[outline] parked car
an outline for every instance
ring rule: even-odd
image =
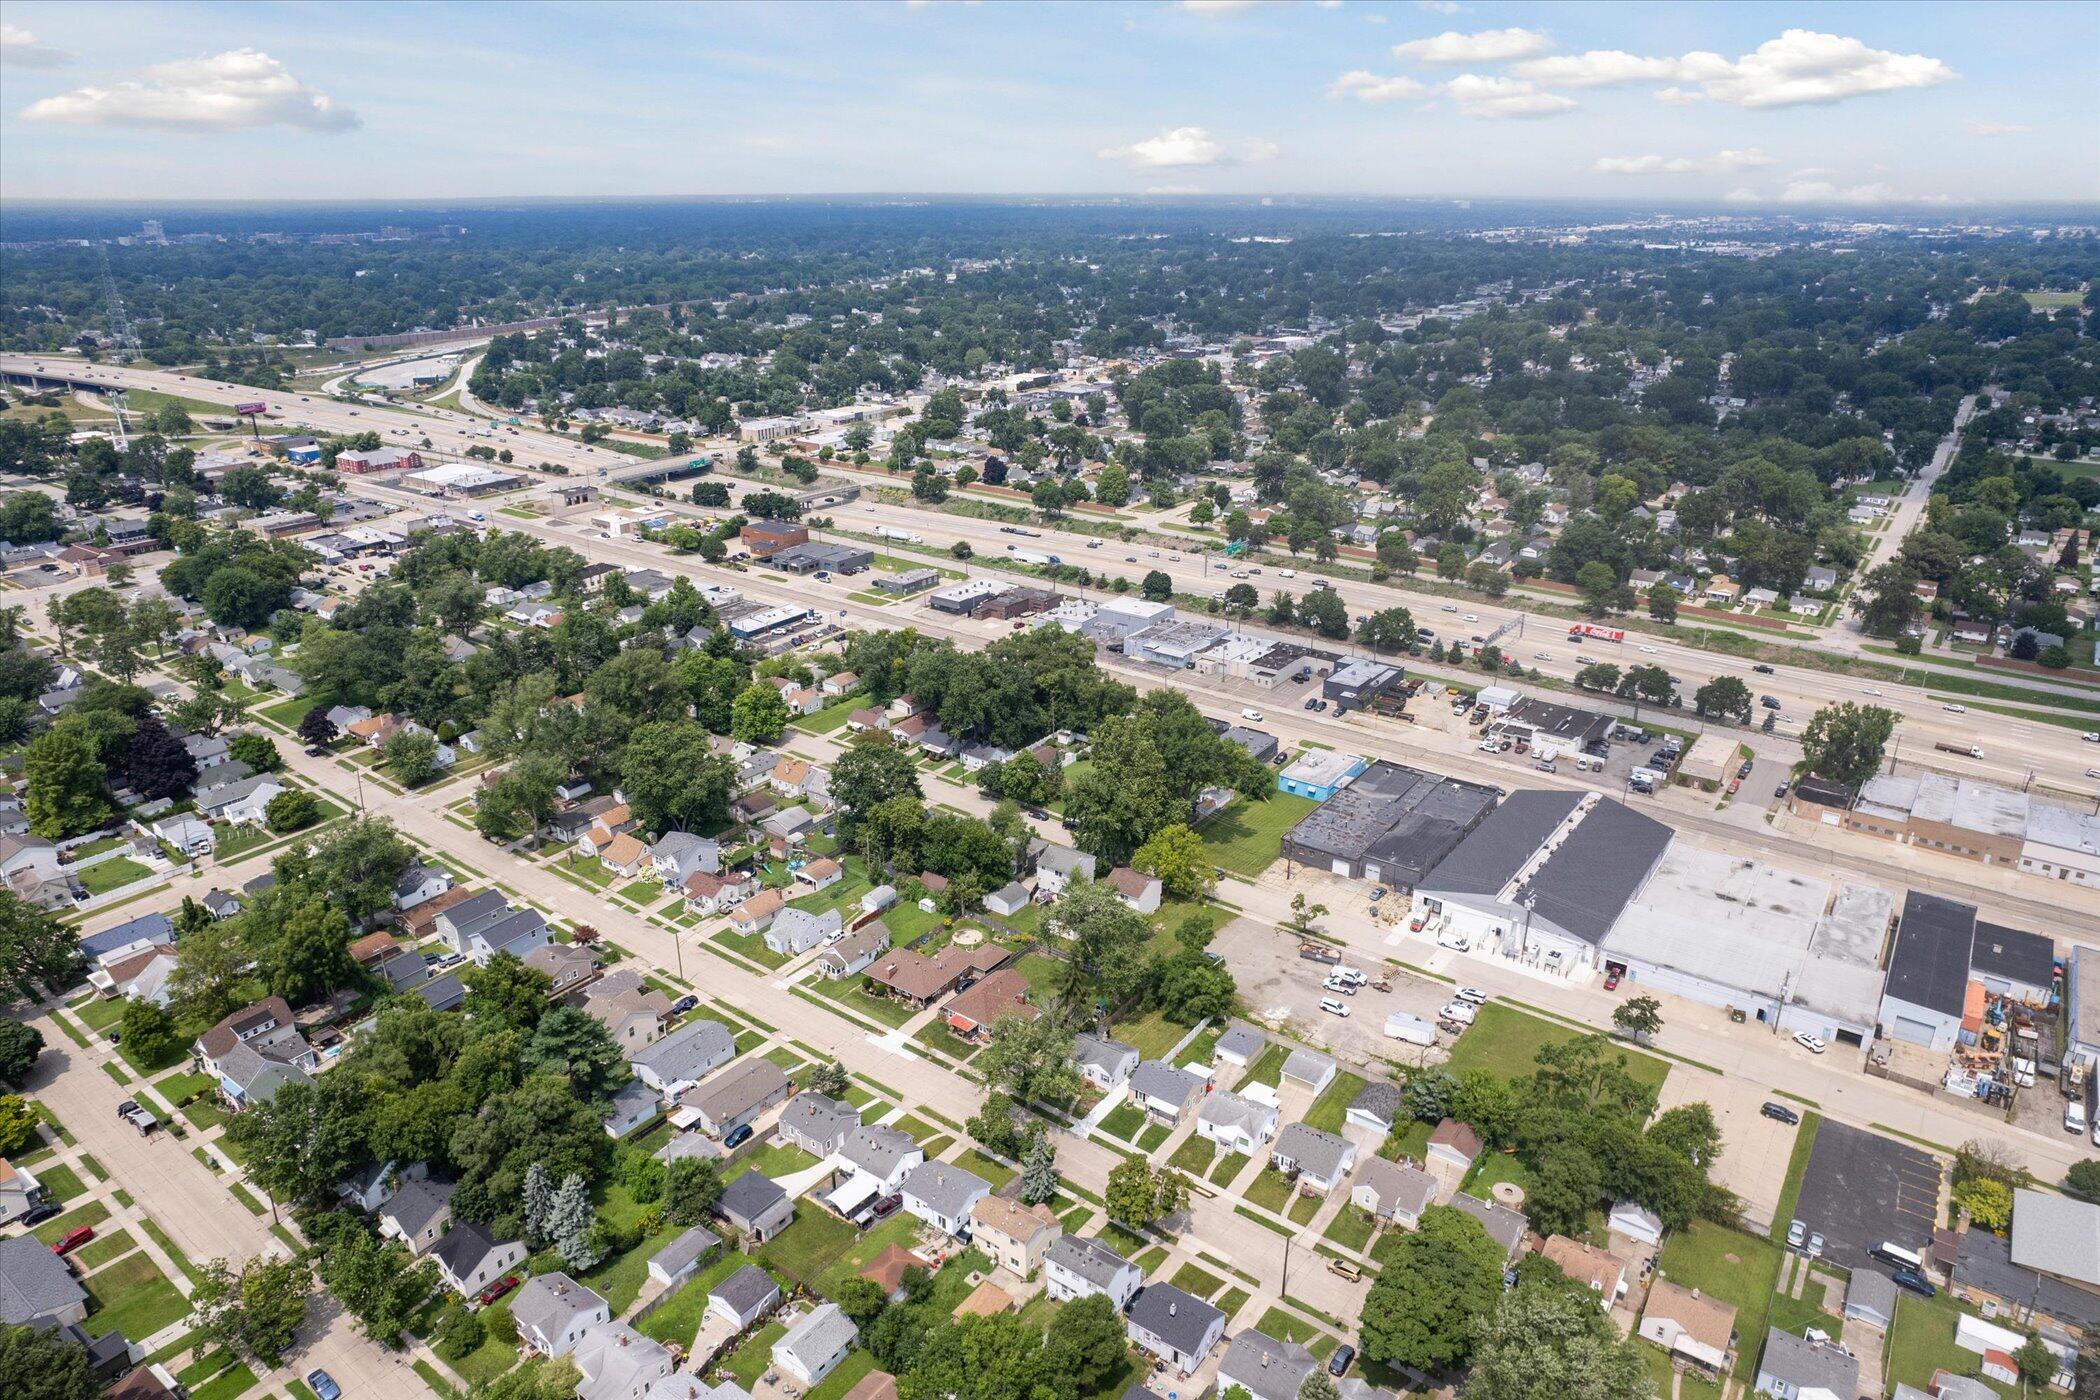
[[[1603,984],[1604,989],[1608,991],[1616,990],[1621,981],[1622,973],[1618,968],[1609,968]]]
[[[1329,1260],[1327,1266],[1330,1271],[1345,1279],[1353,1282],[1361,1279],[1361,1269],[1353,1263],[1344,1259],[1334,1258]]]
[[[1827,1043],[1821,1038],[1805,1031],[1795,1033],[1792,1038],[1795,1043],[1815,1054],[1824,1054],[1827,1048]]]
[[[1797,1218],[1790,1222],[1786,1239],[1788,1248],[1799,1249],[1806,1243],[1807,1232],[1804,1223]]]
[[[1469,950],[1471,941],[1463,935],[1451,930],[1447,930],[1439,933],[1436,940],[1439,947],[1463,952]]]
[[[901,1207],[901,1194],[890,1194],[882,1197],[875,1201],[871,1209],[871,1216],[875,1219],[884,1219]]]
[[[1460,986],[1454,994],[1456,1000],[1468,1003],[1476,1006],[1485,1004],[1489,999],[1489,994],[1480,989],[1468,986]]]
[[[1805,1250],[1808,1257],[1812,1259],[1820,1257],[1824,1250],[1826,1241],[1821,1233],[1812,1231],[1809,1235]]]
[[[307,1373],[305,1379],[308,1386],[320,1400],[341,1400],[342,1392],[339,1386],[326,1370],[318,1368]]]
[[[54,1254],[61,1256],[67,1255],[95,1238],[95,1231],[93,1226],[80,1226],[66,1233],[51,1247]]]
[[[303,751],[306,756],[311,757],[322,757],[326,752],[325,747],[318,745],[308,745]]]
[[[1349,1006],[1337,998],[1329,997],[1321,999],[1320,1006],[1321,1011],[1340,1017],[1346,1018],[1351,1014]]]
[[[1893,1271],[1891,1275],[1892,1282],[1925,1298],[1933,1298],[1936,1294],[1936,1289],[1922,1274],[1913,1269],[1904,1268]]]
[[[1355,985],[1344,979],[1331,975],[1323,979],[1322,985],[1323,989],[1337,992],[1351,996],[1355,995],[1357,990]]]
[[[46,1200],[32,1207],[19,1218],[21,1224],[25,1227],[32,1227],[61,1213],[65,1207],[60,1201]]]
[[[734,1149],[753,1136],[753,1127],[747,1123],[739,1125],[731,1130],[723,1140],[724,1147],[728,1149]]]
[[[1761,1107],[1761,1115],[1788,1125],[1799,1125],[1800,1117],[1797,1111],[1774,1101],[1765,1101]]]
[[[1345,1343],[1336,1348],[1331,1356],[1328,1365],[1329,1374],[1338,1377],[1344,1375],[1356,1355],[1356,1348]]]
[[[688,993],[672,1003],[670,1010],[673,1015],[681,1014],[694,1008],[698,1003],[698,997]]]
[[[507,1274],[477,1294],[477,1302],[485,1306],[496,1301],[518,1287],[521,1281],[517,1274]]]

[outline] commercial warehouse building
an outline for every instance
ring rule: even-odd
[[[804,574],[826,571],[848,574],[859,573],[872,567],[874,552],[866,547],[826,542],[808,542],[776,550],[763,558],[762,562],[786,572]]]
[[[1326,749],[1308,748],[1278,775],[1277,786],[1281,791],[1323,803],[1328,801],[1367,768],[1367,762],[1362,756]]]
[[[1905,899],[1880,1008],[1881,1027],[1890,1037],[1937,1051],[1949,1051],[1956,1043],[1965,1009],[1976,923],[1975,907],[1913,890]]]
[[[1188,669],[1192,664],[1196,655],[1213,645],[1227,631],[1222,625],[1194,620],[1176,620],[1161,623],[1127,635],[1123,640],[1124,653],[1130,659],[1176,669]]]
[[[1527,740],[1534,746],[1551,744],[1578,749],[1605,739],[1614,721],[1607,715],[1526,696],[1519,699],[1494,721],[1494,728],[1499,732]]]
[[[1404,703],[1404,696],[1397,693],[1405,678],[1401,667],[1367,660],[1356,660],[1339,667],[1323,681],[1322,695],[1340,711],[1390,709]]]
[[[1880,956],[1895,898],[1887,891],[1847,882],[1834,894],[1829,880],[1674,841],[1636,897],[1628,903],[1601,945],[1604,965],[1647,987],[1715,1006],[1743,1009],[1760,1022],[1862,1045],[1873,1034],[1881,989]]]
[[[1484,950],[1560,975],[1572,975],[1597,965],[1600,945],[1660,862],[1671,841],[1671,829],[1612,800],[1594,794],[1524,791],[1513,794],[1441,861],[1415,891],[1415,913],[1440,920]]]
[[[1365,878],[1409,894],[1427,873],[1493,811],[1502,794],[1492,787],[1443,777],[1381,760],[1367,768],[1349,785],[1306,816],[1282,841],[1285,859],[1353,878]]]

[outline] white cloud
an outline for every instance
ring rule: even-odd
[[[1697,51],[1674,57],[1645,57],[1609,49],[1535,59],[1516,64],[1511,71],[1520,79],[1555,87],[1593,87],[1654,82],[1671,84],[1656,95],[1672,103],[1711,99],[1753,109],[1831,103],[1866,94],[1936,86],[1956,76],[1939,58],[1874,49],[1858,39],[1793,28],[1732,61],[1717,54]]]
[[[1524,58],[1548,47],[1551,41],[1543,32],[1513,27],[1470,34],[1448,31],[1434,37],[1403,42],[1393,47],[1395,57],[1422,63],[1456,64],[1471,63],[1492,63]]]
[[[1409,77],[1380,75],[1364,70],[1352,70],[1339,76],[1327,91],[1330,98],[1354,97],[1365,102],[1383,102],[1415,98],[1427,95],[1429,91],[1427,86]]]
[[[1776,162],[1773,157],[1760,150],[1753,148],[1742,150],[1725,149],[1707,157],[1665,157],[1657,154],[1599,157],[1593,168],[1600,173],[1627,174],[1632,175],[1710,173],[1768,166]]]
[[[1426,12],[1450,15],[1459,13],[1464,7],[1455,0],[1415,0],[1416,7]]]
[[[1973,134],[1984,137],[1999,137],[2024,133],[2032,129],[2028,125],[2019,123],[2001,123],[1973,121],[1968,124],[1969,129]]]
[[[1731,202],[1749,204],[1773,203],[1795,205],[1844,206],[1883,206],[1903,204],[1944,205],[1952,202],[1948,196],[1937,194],[1907,194],[1884,182],[1846,184],[1831,178],[1808,178],[1831,176],[1833,172],[1822,170],[1804,170],[1795,173],[1776,193],[1769,194],[1748,188],[1737,188],[1725,197]]]
[[[341,132],[360,125],[357,115],[299,81],[276,60],[254,49],[239,49],[204,58],[177,61],[149,67],[140,79],[125,80],[108,87],[88,86],[32,103],[22,114],[31,120],[83,125],[208,132],[285,125],[314,131]]]
[[[42,43],[35,34],[12,24],[0,23],[0,64],[19,67],[55,67],[71,62],[74,55]]]
[[[1483,119],[1532,118],[1556,115],[1574,109],[1578,103],[1566,96],[1537,90],[1534,84],[1515,79],[1465,73],[1445,84],[1443,90],[1463,115]]]
[[[1103,148],[1096,153],[1100,159],[1119,161],[1135,169],[1173,169],[1251,164],[1273,159],[1281,150],[1272,142],[1250,138],[1231,146],[1212,137],[1204,127],[1187,126],[1162,130],[1155,135],[1124,146]]]

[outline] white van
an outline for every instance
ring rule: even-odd
[[[1470,1026],[1477,1016],[1477,1007],[1467,1000],[1455,999],[1443,1006],[1439,1013],[1439,1018]]]
[[[2063,1116],[2063,1127],[2066,1132],[2082,1135],[2088,1131],[2088,1125],[2085,1110],[2081,1101],[2074,1100],[2066,1104]]]
[[[1321,999],[1320,1008],[1323,1012],[1344,1018],[1350,1017],[1351,1012],[1349,1006],[1338,998],[1329,997]]]
[[[1287,568],[1280,570],[1280,577],[1287,578],[1296,578],[1296,570]]]
[[[1348,965],[1342,965],[1336,967],[1330,975],[1336,979],[1354,986],[1360,987],[1366,984],[1366,975],[1358,968]]]
[[[1255,722],[1262,722],[1264,717],[1260,711],[1252,708],[1244,708],[1241,712],[1242,718]]]
[[[1436,943],[1439,947],[1462,952],[1470,950],[1470,939],[1453,930],[1445,930],[1437,935]]]

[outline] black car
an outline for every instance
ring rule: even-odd
[[[322,757],[326,752],[325,747],[318,745],[310,745],[303,750],[304,754],[309,757]]]
[[[1800,1116],[1798,1112],[1782,1104],[1772,1101],[1766,1101],[1761,1108],[1761,1115],[1789,1125],[1799,1125]]]
[[[681,1014],[694,1008],[698,1003],[698,998],[688,993],[672,1003],[670,1010],[672,1014]]]
[[[1762,674],[1776,674],[1776,669],[1773,665],[1765,663],[1758,663],[1753,666],[1753,671]]]
[[[1751,773],[1753,766],[1753,760],[1746,759],[1738,766],[1737,775],[1739,779],[1747,778]]]
[[[1769,695],[1761,695],[1759,699],[1760,705],[1768,709],[1777,710],[1781,708],[1781,703],[1776,697]]]
[[[1897,1285],[1926,1298],[1933,1298],[1936,1293],[1935,1287],[1920,1273],[1913,1269],[1901,1268],[1892,1272],[1891,1279]]]
[[[1346,1372],[1356,1353],[1355,1348],[1345,1343],[1336,1348],[1328,1364],[1328,1372],[1334,1376],[1341,1376]]]
[[[61,1202],[47,1200],[36,1205],[19,1218],[24,1227],[32,1227],[59,1214],[65,1208]]]

